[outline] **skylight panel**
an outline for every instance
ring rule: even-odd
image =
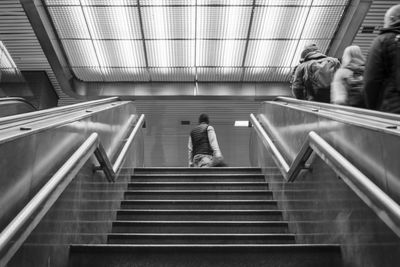
[[[340,5],[344,5],[344,6],[348,4],[349,0],[314,0],[313,2],[313,6],[325,6]]]
[[[199,67],[201,68],[197,68],[197,77],[198,81],[212,81],[216,82],[231,81],[240,81],[242,77],[243,69],[241,68],[217,67],[219,68],[207,68]]]
[[[118,40],[117,41],[111,40],[103,40],[99,41],[94,41],[94,45],[96,50],[99,61],[101,67],[146,67],[143,51],[143,45],[142,41]]]
[[[290,68],[283,67],[280,67],[276,68],[246,68],[245,70],[244,79],[242,80],[249,82],[253,81],[254,82],[276,82],[289,81],[291,74],[292,69]]]
[[[195,5],[195,1],[197,0],[140,0],[141,7],[142,6],[147,6],[145,5],[151,6],[149,5],[153,6],[160,5],[158,6],[173,5]]]
[[[301,31],[306,20],[309,8],[305,7],[259,7],[255,9],[254,14],[252,29],[250,37],[253,38],[266,39],[281,38],[296,39],[300,38]]]
[[[72,67],[100,67],[95,49],[91,40],[62,40],[63,46],[66,52],[69,56],[69,62]]]
[[[298,42],[299,41],[293,40],[258,40],[256,41],[249,41],[248,50],[245,65],[250,67],[253,66],[261,67],[270,66],[281,66],[290,67]]]
[[[256,5],[260,5],[277,6],[286,6],[290,5],[303,6],[310,6],[313,0],[256,0]]]
[[[148,82],[149,80],[149,76],[148,71],[144,68],[124,68],[126,67],[119,68],[111,67],[107,68],[107,67],[101,69],[102,75],[104,76],[104,80],[114,82],[123,82],[135,80],[136,81],[144,82]],[[118,92],[115,93],[118,94]]]
[[[147,54],[148,58],[148,63],[150,67],[190,67],[194,66],[194,41],[168,40],[156,40],[152,41],[146,41]]]
[[[141,39],[142,35],[141,34],[138,11],[137,7],[125,7],[120,6],[116,7],[85,7],[83,8],[90,31],[91,35],[93,39]]]
[[[195,39],[194,29],[195,31],[195,8],[192,6],[187,7],[183,6],[173,7],[162,7],[159,6],[155,7],[141,7],[142,14],[144,35],[146,39]]]
[[[84,5],[95,5],[110,6],[114,6],[112,5],[119,6],[127,5],[132,6],[136,6],[137,4],[137,0],[80,0],[83,6]]]
[[[228,39],[247,38],[252,7],[250,6],[223,6],[225,7],[218,6],[208,7],[200,6],[196,8],[198,13],[197,34],[197,38],[209,38]]]
[[[200,5],[247,5],[252,6],[253,4],[253,0],[197,0],[197,4]]]
[[[313,38],[332,38],[333,35],[337,28],[344,10],[345,6],[340,6],[338,7],[312,7],[310,11],[305,25],[303,33],[301,37],[302,39]]]
[[[80,0],[45,0],[45,4],[48,6],[53,5],[80,5]]]
[[[241,66],[242,64],[246,42],[246,41],[225,40],[221,41],[217,40],[198,40],[197,43],[196,66],[213,66],[230,67]]]
[[[188,81],[194,81],[195,79],[195,72],[194,68],[150,68],[149,70],[152,81],[168,81],[173,82]]]
[[[53,19],[54,24],[59,36],[61,39],[68,38],[86,39],[90,39],[90,35],[87,27],[85,19],[84,14],[81,7],[79,6],[65,7],[48,7],[49,12]]]

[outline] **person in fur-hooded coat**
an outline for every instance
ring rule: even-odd
[[[335,104],[346,105],[357,107],[365,107],[363,92],[363,78],[365,66],[365,59],[361,51],[360,47],[356,46],[348,46],[344,51],[342,59],[342,63],[341,67],[337,70],[334,76],[331,86],[331,103]]]

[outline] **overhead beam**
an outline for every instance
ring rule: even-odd
[[[340,24],[331,43],[327,53],[330,56],[341,58],[343,54],[344,49],[348,46],[352,45],[354,39],[364,19],[368,12],[373,0],[351,0],[351,2],[347,8]]]

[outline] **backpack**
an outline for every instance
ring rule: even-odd
[[[305,64],[307,64],[305,68],[304,77],[303,77],[308,97],[308,100],[312,100],[322,102],[330,103],[330,86],[333,79],[334,74],[340,65],[339,61],[337,59],[330,57],[326,57],[319,59],[310,61]]]
[[[361,71],[352,71],[352,75],[349,77],[345,78],[347,93],[347,105],[357,107],[365,107],[363,91],[364,81],[363,72]]]

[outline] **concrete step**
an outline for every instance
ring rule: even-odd
[[[282,219],[282,212],[278,210],[155,210],[132,209],[128,210],[121,210],[117,211],[117,220],[144,221],[157,221],[172,220],[195,221],[207,221],[211,220],[220,221],[231,221],[240,220],[249,221],[266,220],[277,221]]]
[[[125,200],[140,199],[239,199],[252,199],[267,200],[272,199],[272,192],[264,190],[129,190],[125,192]]]
[[[69,267],[76,267],[88,266],[105,267],[147,267],[152,266],[175,267],[202,267],[207,266],[212,267],[216,266],[221,267],[248,267],[252,266],[287,267],[339,267],[343,266],[340,249],[339,245],[300,245],[288,244],[274,245],[262,244],[256,245],[252,244],[246,245],[214,245],[210,244],[194,245],[182,244],[180,245],[72,245],[70,249],[70,256]]]
[[[131,177],[131,182],[265,182],[264,175],[260,174],[228,174],[230,175],[222,174],[205,174],[193,173],[191,174],[137,174]]]
[[[164,234],[144,233],[125,234],[110,234],[108,237],[108,243],[111,244],[190,244],[262,244],[293,244],[295,241],[295,236],[291,234],[202,234],[204,233],[198,234],[189,233],[185,234],[173,233]]]
[[[112,225],[112,229],[113,233],[189,233],[261,233],[265,234],[268,233],[288,233],[288,223],[285,221],[115,221]]]
[[[134,175],[143,173],[148,174],[173,174],[177,173],[182,174],[192,173],[211,174],[229,174],[233,173],[238,174],[261,174],[261,168],[243,167],[231,167],[199,168],[175,167],[149,167],[145,168],[134,168]],[[279,170],[276,168],[269,168],[272,170]]]
[[[121,208],[124,209],[206,209],[210,210],[212,209],[216,210],[220,209],[229,210],[227,209],[237,210],[260,209],[277,209],[277,202],[274,200],[256,200],[252,199],[244,200],[218,200],[214,199],[202,200],[199,199],[185,200],[169,199],[171,200],[142,200],[123,200],[121,203]]]
[[[153,189],[168,190],[180,190],[184,189],[186,190],[190,189],[203,190],[239,190],[268,190],[268,184],[265,182],[211,182],[207,182],[201,181],[203,182],[132,182],[128,184],[128,190],[149,190]]]

